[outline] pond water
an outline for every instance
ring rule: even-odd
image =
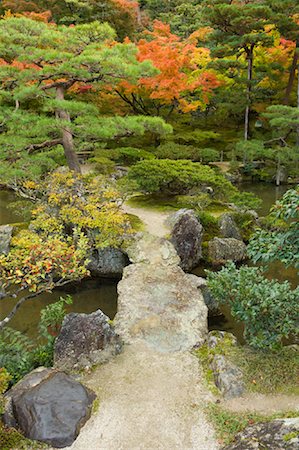
[[[70,293],[73,298],[73,304],[67,307],[68,311],[89,313],[99,309],[112,319],[116,313],[117,303],[117,281],[101,279],[103,280],[88,280],[77,285],[70,290],[56,291],[51,294],[47,293],[29,301],[23,306],[10,323],[10,326],[23,332],[32,337],[36,336],[38,329],[38,324],[40,316],[40,311],[47,305],[59,299],[60,296]],[[274,185],[263,183],[256,184],[250,183],[245,183],[238,188],[254,193],[263,199],[263,204],[259,212],[261,216],[268,213],[271,206],[288,188],[287,186],[274,187]],[[211,329],[220,329],[233,332],[241,342],[242,340],[243,329],[241,325],[236,323],[231,316],[228,308],[222,308],[223,315],[219,317],[211,319],[209,325]],[[21,222],[20,215],[7,207],[17,199],[14,193],[0,190],[0,224]],[[297,286],[299,280],[295,269],[286,269],[278,262],[271,265],[268,272],[268,276],[272,278],[276,278],[282,281],[287,279],[291,282],[293,287]],[[3,318],[11,309],[13,305],[13,301],[0,301],[0,318]],[[200,267],[193,272],[200,276],[204,275],[204,268]]]
[[[13,204],[14,202],[19,201],[19,199],[14,192],[2,190],[0,188],[0,225],[1,225],[20,222],[22,220],[21,218],[21,214],[10,208],[9,206]]]

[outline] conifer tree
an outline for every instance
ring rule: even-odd
[[[134,44],[118,44],[113,41],[115,34],[107,24],[94,23],[68,27],[34,21],[23,17],[19,18],[13,17],[0,22],[0,76],[1,82],[0,101],[2,105],[0,122],[1,126],[0,144],[1,158],[3,162],[2,168],[5,172],[5,162],[16,164],[24,156],[62,145],[68,165],[73,171],[80,172],[80,167],[76,153],[76,144],[119,138],[135,134],[143,134],[147,128],[161,134],[170,130],[161,119],[138,117],[100,117],[96,105],[90,100],[99,96],[103,85],[112,85],[122,79],[135,80],[142,76],[147,76],[155,73],[149,61],[139,63],[136,58],[136,50]]]
[[[258,2],[255,0],[242,1],[244,0],[206,0],[203,4],[203,12],[206,23],[212,27],[214,31],[209,36],[212,42],[214,56],[221,57],[230,56],[245,57],[247,64],[246,99],[246,105],[244,122],[244,138],[246,141],[249,137],[249,121],[254,62],[254,53],[257,46],[270,46],[273,41],[272,37],[267,31],[265,26],[271,23],[272,18],[271,9],[262,2]]]

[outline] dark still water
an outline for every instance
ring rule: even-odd
[[[10,208],[10,204],[11,205],[15,202],[20,200],[16,195],[14,192],[2,190],[0,188],[0,225],[15,223],[20,222],[23,220],[21,211],[17,212],[16,210]]]
[[[68,294],[72,295],[73,305],[66,305],[67,312],[90,313],[100,309],[112,320],[116,314],[117,302],[117,283],[113,281],[103,280],[87,280],[71,290],[57,290],[52,293],[45,293],[23,304],[15,316],[9,324],[9,326],[25,333],[30,337],[36,336],[38,332],[38,325],[40,317],[40,311],[48,305],[58,300],[62,297]],[[14,305],[14,300],[0,301],[0,317],[4,318]]]

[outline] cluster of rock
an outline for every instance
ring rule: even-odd
[[[170,240],[173,244],[181,260],[181,266],[183,270],[190,271],[199,265],[200,260],[202,257],[202,242],[204,233],[204,229],[193,210],[182,209],[177,212],[168,219],[168,224],[171,228]],[[231,214],[227,213],[222,215],[219,221],[220,233],[220,237],[216,237],[210,240],[208,246],[208,258],[211,263],[216,265],[223,264],[229,260],[240,262],[246,259],[246,246],[242,239],[241,234]]]
[[[71,313],[65,316],[60,333],[55,341],[54,356],[54,365],[63,370],[70,371],[90,368],[96,364],[105,362],[114,356],[120,353],[122,348],[122,342],[110,322],[110,320],[100,309],[90,314],[76,313]]]
[[[121,278],[124,268],[130,263],[128,257],[125,252],[116,248],[108,247],[103,249],[96,249],[92,251],[89,257],[88,269],[93,277],[98,277],[117,278]]]
[[[171,234],[170,241],[174,246],[175,249],[181,260],[180,265],[184,271],[189,271],[198,266],[202,255],[202,248],[203,228],[200,222],[197,218],[193,210],[181,209],[169,218],[168,221],[171,228]]]

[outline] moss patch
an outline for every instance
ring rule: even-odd
[[[233,351],[230,356],[232,360],[243,372],[248,391],[267,394],[288,394],[299,395],[299,382],[298,378],[299,368],[299,353],[293,347],[285,347],[278,351],[272,352],[263,352],[250,349],[251,348],[238,348]]]
[[[292,411],[267,416],[254,413],[234,413],[226,410],[217,404],[210,403],[205,410],[207,417],[214,427],[218,439],[220,443],[226,445],[232,442],[237,434],[243,430],[248,426],[260,422],[270,421],[276,419],[289,418],[298,416],[298,412]]]
[[[274,394],[299,395],[299,384],[298,380],[299,366],[299,355],[297,350],[293,347],[285,347],[278,351],[272,352],[265,352],[252,349],[248,347],[231,345],[231,342],[228,336],[218,345],[214,348],[209,348],[206,344],[195,352],[196,356],[200,359],[204,372],[205,378],[210,389],[215,393],[215,388],[213,380],[213,375],[210,368],[210,364],[214,355],[220,354],[226,356],[231,362],[242,370],[245,384],[248,392],[252,392],[266,394]]]
[[[158,197],[150,195],[137,195],[126,201],[129,206],[141,208],[150,209],[158,211],[166,212],[170,211],[171,212],[179,209],[177,202],[175,197],[168,198]]]
[[[43,444],[39,442],[26,439],[23,435],[13,428],[8,428],[0,422],[0,449],[3,450],[40,450],[44,449],[49,448],[46,444]]]
[[[130,222],[132,229],[136,232],[140,231],[144,231],[145,230],[145,226],[141,219],[137,216],[132,214],[126,214]]]

